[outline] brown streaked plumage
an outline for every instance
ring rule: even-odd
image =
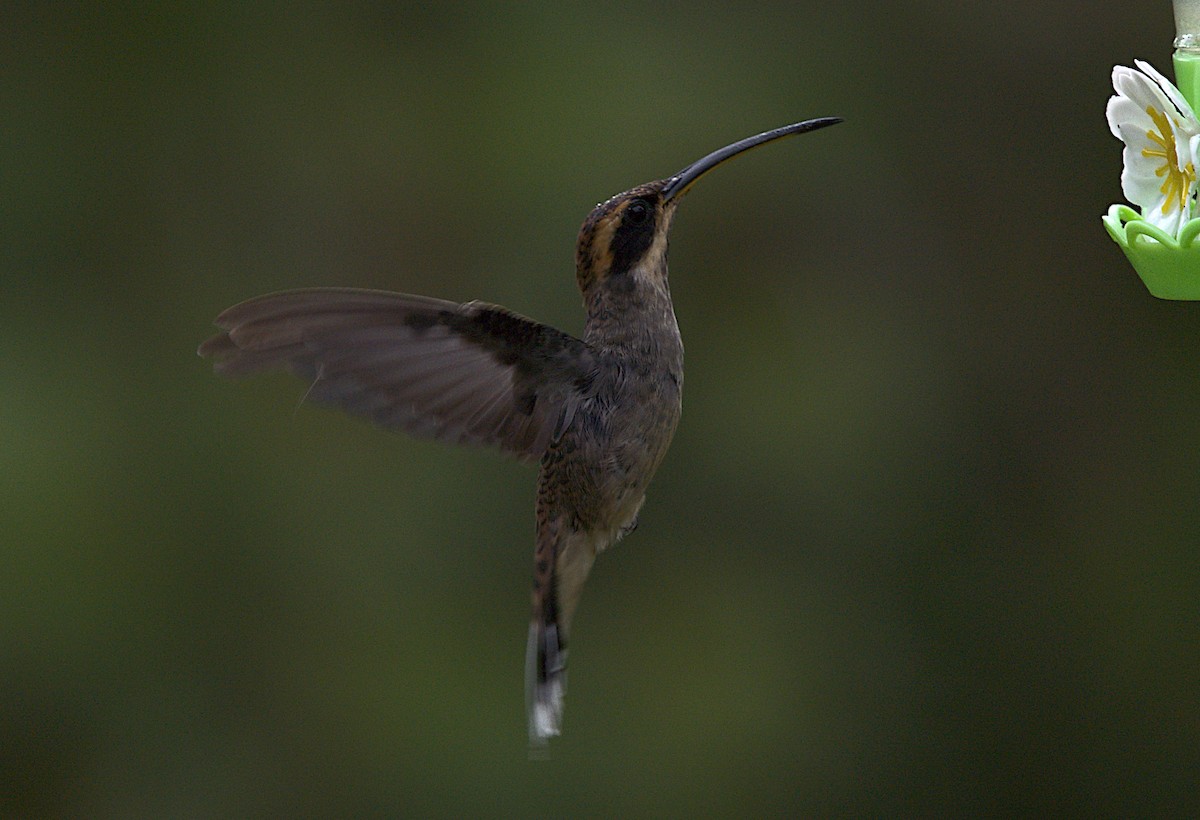
[[[587,314],[584,335],[579,339],[494,305],[477,302],[462,304],[426,297],[359,289],[306,289],[266,295],[238,304],[216,317],[221,332],[200,345],[199,355],[216,358],[216,371],[232,376],[285,367],[312,384],[306,396],[414,435],[455,443],[494,446],[525,461],[540,461],[537,489],[533,613],[527,650],[527,695],[530,741],[538,746],[560,731],[565,683],[566,647],[571,621],[595,556],[635,527],[648,484],[665,454],[680,416],[684,353],[672,305],[667,274],[667,234],[681,197],[699,177],[733,156],[778,138],[831,125],[841,120],[826,118],[798,123],[751,137],[709,154],[672,177],[638,186],[597,205],[582,225],[576,251],[577,280]]]

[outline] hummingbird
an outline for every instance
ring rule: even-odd
[[[199,355],[214,358],[217,373],[235,376],[286,368],[310,384],[306,397],[363,416],[384,427],[446,442],[494,447],[521,460],[538,464],[532,607],[526,654],[526,700],[530,745],[540,747],[562,730],[568,639],[581,592],[597,555],[635,529],[648,485],[667,452],[681,414],[684,351],[668,284],[668,232],[681,199],[703,175],[735,156],[771,141],[837,124],[841,118],[825,117],[794,123],[737,141],[702,157],[674,175],[634,187],[597,205],[583,222],[576,245],[576,279],[587,315],[583,335],[576,337],[493,304],[476,301],[464,303],[378,290],[343,288],[311,288],[272,293],[234,305],[215,318],[220,331],[199,346]]]

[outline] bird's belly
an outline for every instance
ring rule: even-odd
[[[557,491],[552,494],[578,531],[584,531],[595,553],[601,551],[632,529],[645,499],[646,491],[670,444],[680,413],[678,382],[670,379],[654,379],[639,383],[626,381],[609,401],[600,401],[580,409],[573,426],[543,466],[545,480]]]
[[[614,542],[631,529],[645,500],[647,488],[666,452],[674,424],[654,437],[638,437],[615,448],[606,461],[604,473],[601,479],[603,501],[597,528],[602,534],[597,547],[602,549]]]

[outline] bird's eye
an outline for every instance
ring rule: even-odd
[[[650,217],[651,213],[651,209],[648,203],[640,199],[635,199],[625,210],[625,222],[632,226],[640,226],[646,224]]]

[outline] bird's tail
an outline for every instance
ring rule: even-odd
[[[530,742],[533,749],[544,748],[549,738],[560,734],[566,681],[566,664],[567,654],[564,635],[556,620],[536,616],[530,626],[527,648],[526,669],[526,689]]]

